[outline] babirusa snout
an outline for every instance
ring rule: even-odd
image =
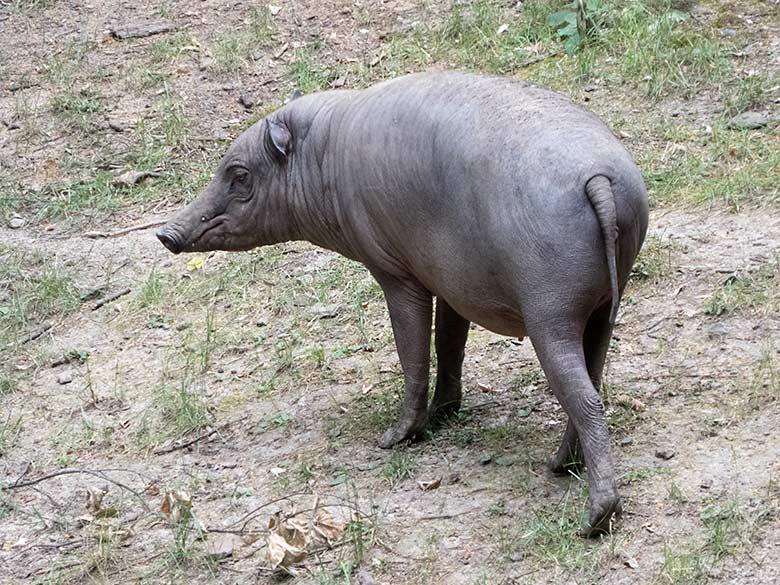
[[[165,247],[171,252],[175,254],[181,253],[183,248],[183,243],[179,234],[168,224],[166,224],[156,232],[156,236]]]

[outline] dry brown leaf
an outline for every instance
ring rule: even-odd
[[[305,549],[309,539],[309,526],[307,522],[293,517],[284,519],[279,511],[271,517],[269,524],[269,530],[279,534],[291,545],[300,548]]]
[[[623,559],[624,565],[630,568],[635,570],[639,568],[639,565],[637,561],[632,557],[631,556],[626,554]]]
[[[615,399],[615,403],[620,406],[639,412],[646,410],[646,405],[642,401],[638,399],[625,394],[619,394]]]
[[[331,513],[325,510],[319,509],[315,502],[314,511],[310,519],[306,520],[294,516],[284,517],[280,511],[269,518],[269,534],[266,541],[267,547],[267,558],[272,569],[287,567],[304,559],[313,545],[319,547],[323,542],[330,545],[342,539],[345,529],[345,524],[334,519]]]
[[[123,187],[130,187],[140,183],[146,179],[152,177],[159,177],[160,173],[156,172],[142,171],[127,171],[116,178],[113,183],[113,186],[118,188]]]
[[[267,557],[272,570],[281,567],[287,567],[292,564],[303,560],[307,554],[305,549],[292,545],[280,534],[276,532],[270,532],[267,541]]]
[[[85,509],[91,514],[96,515],[102,510],[102,500],[108,492],[108,488],[105,486],[101,487],[88,487],[86,493]]]
[[[173,523],[178,523],[183,519],[189,518],[191,514],[192,503],[190,495],[186,492],[182,490],[176,490],[172,491],[166,491],[163,497],[163,501],[161,507],[161,512],[169,517]]]
[[[114,507],[109,507],[107,508],[102,508],[95,513],[95,518],[100,519],[112,518],[118,516],[118,510]]]
[[[417,483],[419,488],[423,491],[430,491],[438,488],[441,484],[442,478],[440,477],[433,480],[423,481],[418,481]]]
[[[318,509],[315,514],[315,517],[312,524],[312,528],[316,535],[323,539],[329,544],[340,541],[343,536],[345,529],[345,524],[335,520],[331,513],[322,509]]]
[[[95,518],[92,514],[86,514],[76,518],[76,522],[80,527],[84,527],[94,522]]]

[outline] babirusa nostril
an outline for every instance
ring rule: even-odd
[[[165,247],[174,254],[177,254],[181,252],[181,245],[179,240],[171,230],[164,226],[156,232],[156,236]]]

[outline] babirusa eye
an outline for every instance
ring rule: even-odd
[[[241,169],[236,171],[234,178],[234,183],[238,185],[244,185],[248,184],[249,180],[249,172],[243,169]]]

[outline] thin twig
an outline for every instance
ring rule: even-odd
[[[254,508],[237,520],[227,525],[230,527],[243,523],[241,530],[243,531],[248,523],[259,511],[276,503],[288,500],[296,496],[305,495],[312,495],[308,492],[304,491],[300,491],[268,501]]]
[[[472,405],[465,406],[461,408],[461,412],[465,412],[477,410],[491,406],[495,405],[499,405],[502,403],[497,400],[488,400]]]
[[[42,325],[31,332],[19,342],[22,344],[25,344],[34,340],[40,337],[45,333],[53,327],[52,322],[47,322]]]
[[[29,472],[32,468],[32,463],[28,461],[26,464],[24,469],[17,479],[15,481],[13,485],[15,485],[19,483]]]
[[[92,310],[95,311],[99,309],[106,304],[114,301],[121,297],[130,293],[131,292],[131,288],[125,288],[112,294],[98,301],[94,306]]]
[[[211,436],[228,427],[232,424],[242,422],[248,418],[248,414],[236,420],[227,422],[221,425],[216,427],[210,431],[197,436],[191,440],[180,444],[154,450],[152,454],[160,455],[186,448],[198,442]]]
[[[469,514],[480,511],[482,508],[476,508],[467,510],[455,513],[435,515],[428,515],[412,517],[408,519],[414,522],[422,521],[441,520],[450,519]]]
[[[524,68],[543,61],[549,58],[559,55],[561,51],[555,51],[541,55],[536,56],[528,59],[519,65],[520,68]]]
[[[142,495],[142,494],[134,489],[106,475],[109,471],[140,474],[131,470],[119,469],[94,470],[82,469],[65,469],[59,471],[50,473],[35,479],[6,486],[0,486],[0,492],[30,487],[59,476],[80,474],[93,476],[110,483],[133,494],[141,503],[147,512],[153,512]]]
[[[93,239],[109,238],[118,237],[134,231],[139,231],[165,224],[168,220],[156,220],[143,224],[129,227],[111,232],[93,231],[82,234],[83,237]]]

